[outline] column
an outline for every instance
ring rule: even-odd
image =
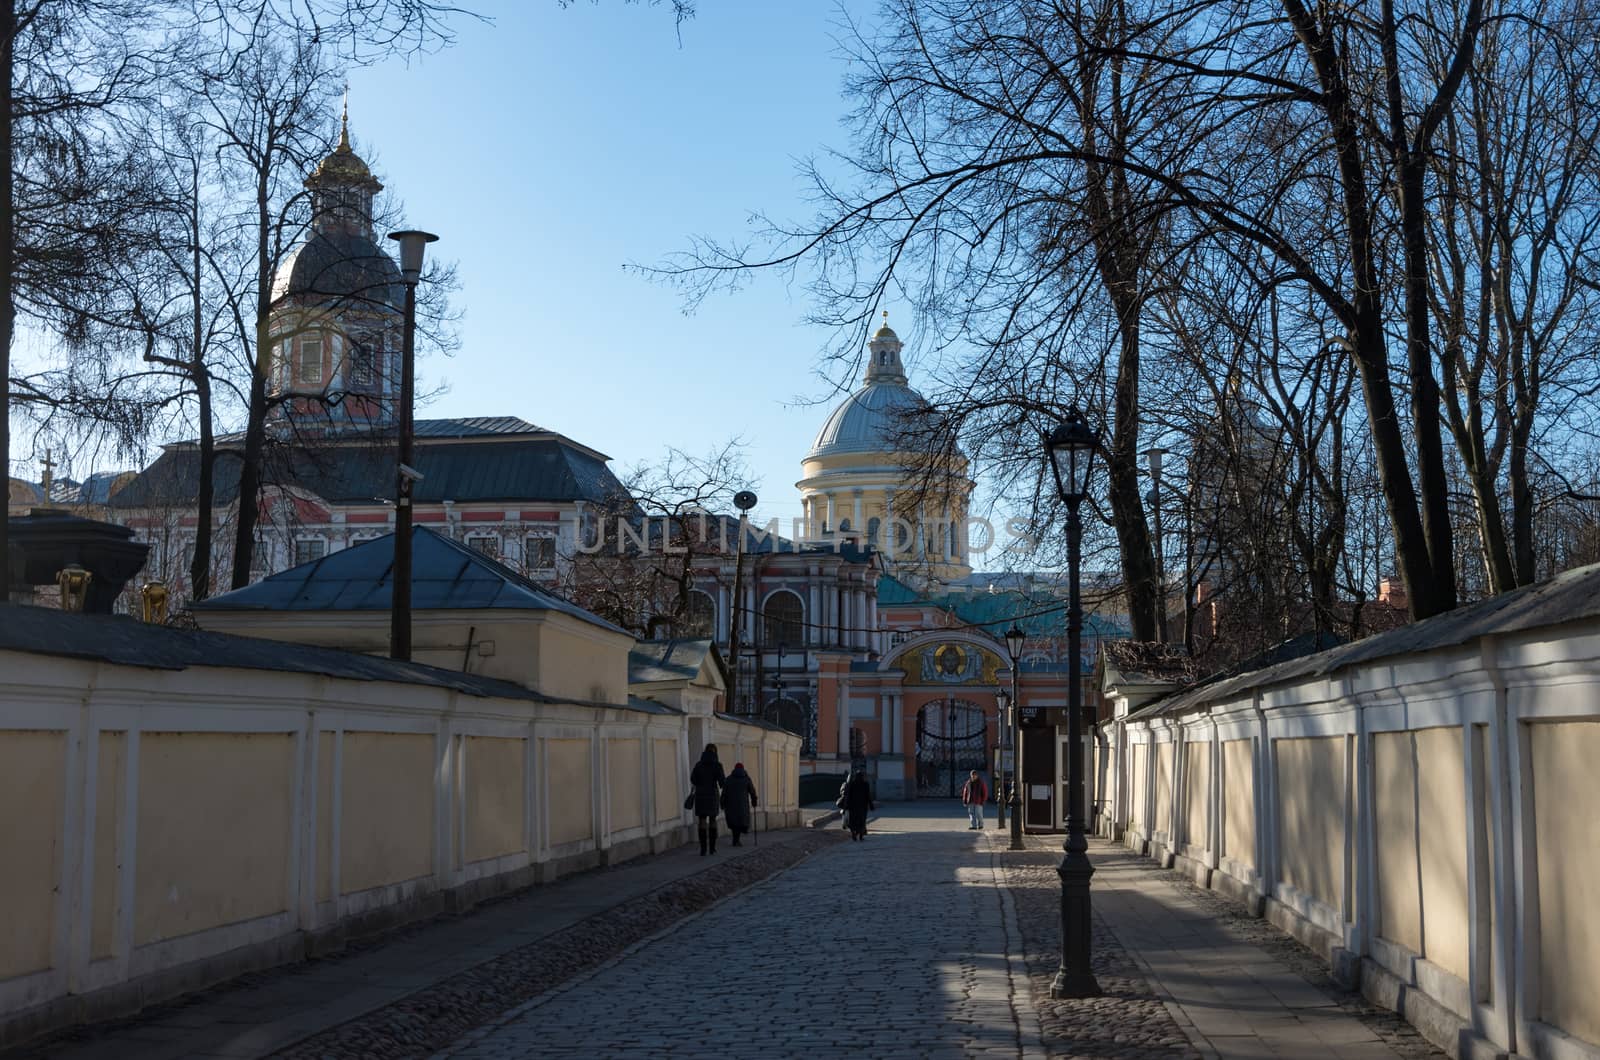
[[[903,699],[902,692],[897,689],[891,692],[891,730],[893,734],[893,752],[904,755],[903,738]]]
[[[837,531],[837,517],[835,503],[835,494],[831,491],[825,494],[826,512],[826,527],[830,533]]]
[[[850,755],[849,735],[850,731],[850,716],[849,697],[850,689],[848,681],[842,680],[837,682],[838,722],[838,756],[842,759],[848,759]]]
[[[856,618],[855,607],[856,596],[853,584],[847,580],[840,582],[840,596],[841,620],[844,630],[841,640],[843,647],[854,648],[857,644],[855,628],[859,623]]]
[[[805,618],[805,627],[802,639],[804,644],[814,644],[823,643],[821,637],[822,629],[818,628],[821,614],[819,585],[820,577],[820,569],[814,564],[808,568],[808,582],[807,604]]]

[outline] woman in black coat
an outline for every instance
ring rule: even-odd
[[[741,846],[740,836],[750,830],[752,808],[759,803],[752,781],[742,763],[736,763],[732,771],[725,780],[723,787],[722,804],[729,831],[733,837],[732,845]]]
[[[690,800],[697,820],[701,855],[716,852],[716,819],[719,812],[720,790],[727,779],[718,759],[716,744],[707,744],[698,763],[691,772],[690,783],[693,790]]]
[[[841,794],[839,803],[844,812],[846,825],[854,841],[864,839],[868,812],[874,808],[871,787],[865,772],[857,770],[847,781]]]

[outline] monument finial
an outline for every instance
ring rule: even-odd
[[[345,84],[341,120],[341,132],[338,148],[345,150],[352,150],[348,134],[348,107],[349,85],[347,80]]]

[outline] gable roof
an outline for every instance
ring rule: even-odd
[[[389,610],[392,598],[393,534],[388,534],[269,576],[250,586],[197,602],[192,606],[199,611],[360,611]],[[413,528],[413,564],[412,593],[414,610],[497,609],[559,612],[612,632],[624,631],[553,593],[489,557],[424,527]]]
[[[713,665],[714,671],[726,681],[722,660],[712,640],[702,637],[698,639],[672,639],[660,641],[638,641],[629,654],[629,684],[648,684],[696,680],[709,658]]]

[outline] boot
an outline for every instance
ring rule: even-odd
[[[708,851],[708,840],[706,823],[702,820],[699,824],[698,830],[699,846],[699,851],[701,856],[707,855]]]
[[[709,825],[708,831],[709,837],[709,851],[712,855],[716,852],[717,834],[716,826],[714,820]]]

